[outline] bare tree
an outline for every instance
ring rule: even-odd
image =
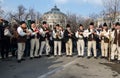
[[[36,16],[36,14],[33,8],[30,8],[29,11],[29,17],[31,20],[35,20]]]
[[[71,25],[72,32],[73,30],[75,32],[76,31],[78,27],[77,20],[77,15],[75,14],[67,13],[67,23]]]
[[[0,16],[1,18],[4,14],[4,11],[0,5]]]
[[[24,16],[26,9],[23,5],[19,5],[18,8],[18,14],[17,12],[18,16],[18,20],[22,21],[22,20],[26,19],[24,17],[26,16]]]
[[[108,16],[110,17],[112,21],[116,21],[115,20],[120,11],[120,0],[102,0],[103,2],[103,4],[105,8],[106,15],[110,15]]]

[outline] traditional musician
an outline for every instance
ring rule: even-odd
[[[64,38],[66,45],[66,55],[72,57],[72,47],[73,49],[72,44],[72,38],[74,34],[71,32],[71,28],[69,24],[67,24],[66,29],[64,33]]]
[[[77,44],[78,57],[84,57],[84,50],[85,46],[84,37],[84,29],[82,23],[81,25],[80,23],[79,28],[75,35],[76,37],[77,39],[78,37]]]
[[[46,53],[46,57],[47,55],[49,58],[50,54],[49,56],[50,48],[49,42],[50,36],[50,30],[48,26],[46,21],[43,21],[43,24],[41,30],[40,28],[41,35],[40,42],[41,40],[41,45],[39,55],[40,58],[42,55],[42,53],[45,46]]]
[[[32,21],[31,24],[31,29],[28,30],[31,32],[30,40],[31,39],[30,43],[31,43],[30,55],[30,59],[37,58],[38,58],[39,54],[38,56],[39,44],[40,32],[36,25],[34,21]],[[34,49],[35,47],[35,51],[34,53]]]
[[[24,57],[23,56],[25,48],[26,37],[29,36],[30,36],[30,32],[28,32],[26,24],[23,20],[22,22],[21,20],[20,25],[17,29],[18,36],[17,40],[18,44],[18,51],[17,56],[18,54],[17,60],[18,58],[18,62],[19,64],[22,60],[26,60],[22,58]]]
[[[96,40],[98,37],[98,33],[95,29],[94,27],[94,23],[92,21],[89,26],[89,30],[88,28],[85,32],[88,39],[88,56],[87,54],[88,58],[87,56],[88,59],[91,58],[91,48],[93,48],[94,59],[95,57],[97,60],[97,56],[96,45]]]
[[[108,50],[109,38],[109,34],[110,36],[109,32],[111,31],[109,31],[106,23],[104,23],[103,26],[103,28],[101,32],[100,32],[101,46],[101,50],[102,54],[101,58],[107,58],[108,56]]]
[[[116,28],[113,32],[111,36],[113,38],[113,42],[111,54],[111,61],[114,61],[115,57],[115,52],[117,51],[118,56],[117,54],[118,58],[117,59],[119,64],[120,62],[120,25],[118,21],[115,25],[116,27]]]
[[[60,24],[57,24],[54,31],[53,32],[54,44],[54,56],[58,56],[56,55],[62,56],[61,53],[62,41],[63,36],[63,32],[60,26],[58,25]],[[58,53],[56,52],[58,51]],[[58,50],[57,49],[58,47]]]

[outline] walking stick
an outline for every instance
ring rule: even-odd
[[[108,55],[108,61],[111,61],[111,32],[109,30],[109,42],[108,47],[109,49],[108,52],[109,50]]]

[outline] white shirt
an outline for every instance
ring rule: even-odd
[[[109,38],[110,30],[106,31],[104,30],[100,32],[100,36],[102,33],[105,37]]]
[[[20,36],[24,36],[27,35],[20,26],[17,28],[17,31]]]
[[[59,38],[60,39],[64,38],[63,37],[63,31],[60,31],[61,35]],[[53,38],[56,38],[56,33],[54,29],[53,34]]]
[[[80,36],[78,30],[75,34],[76,37],[79,38],[83,38],[83,37],[84,36],[85,37],[86,36],[84,32],[83,31],[83,35],[82,37],[81,35]]]
[[[12,35],[9,30],[9,29],[6,28],[4,31],[4,35],[6,36],[10,36],[8,37],[12,36]]]
[[[93,29],[92,31],[91,28],[89,33],[89,29],[88,29],[84,31],[85,35],[85,37],[87,37],[91,34],[92,34]],[[99,32],[96,30],[97,35],[99,35]]]

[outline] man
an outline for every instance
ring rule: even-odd
[[[38,58],[39,54],[38,56],[39,44],[40,34],[39,30],[36,25],[34,21],[32,21],[31,24],[31,29],[28,30],[31,32],[30,40],[31,38],[30,42],[31,44],[30,55],[30,59],[37,58]],[[35,47],[35,51],[34,53],[34,49]]]
[[[103,26],[103,28],[101,32],[100,32],[101,46],[101,50],[102,54],[101,58],[106,58],[107,60],[108,55],[108,51],[109,37],[109,31],[106,23],[104,23]]]
[[[0,50],[2,58],[3,60],[5,58],[4,53],[3,47],[4,49],[3,45],[4,47],[4,40],[3,42],[4,34],[4,29],[3,24],[3,20],[4,19],[0,18]]]
[[[60,26],[58,25],[60,24],[57,24],[54,31],[53,32],[54,44],[54,55],[56,58],[57,54],[57,47],[58,49],[58,55],[61,56],[62,56],[61,53],[62,41],[63,35],[63,31],[62,31]]]
[[[72,47],[73,49],[72,44],[72,39],[74,34],[71,32],[71,28],[69,24],[67,24],[66,29],[64,33],[64,37],[66,48],[66,55],[72,57]]]
[[[50,48],[49,42],[50,36],[50,30],[49,29],[46,21],[44,21],[41,29],[40,28],[41,36],[41,40],[40,38],[41,44],[41,49],[40,47],[39,57],[43,56],[42,55],[42,53],[45,46],[46,53],[46,57],[47,55],[49,58],[50,54],[49,56]]]
[[[18,58],[17,56],[18,63],[21,63],[22,60],[26,60],[22,58],[24,57],[23,56],[25,48],[26,36],[30,36],[30,32],[28,32],[26,24],[23,20],[22,22],[21,20],[20,25],[17,29],[18,35],[17,41],[18,43],[18,54],[17,52]]]
[[[4,43],[3,47],[4,45],[3,51],[4,49],[4,54],[6,57],[7,59],[9,57],[10,45],[10,39],[12,36],[11,31],[10,33],[10,28],[8,24],[8,21],[4,26]]]
[[[118,56],[117,54],[118,58],[117,59],[119,64],[120,62],[120,25],[118,21],[115,25],[116,27],[116,28],[113,32],[111,36],[113,41],[112,49],[111,54],[111,61],[114,61],[115,57],[115,52],[117,51]]]
[[[85,32],[88,39],[88,55],[87,53],[88,58],[87,56],[88,59],[91,58],[91,51],[92,47],[93,49],[94,58],[97,59],[97,55],[96,46],[96,39],[98,38],[98,34],[97,36],[98,32],[97,32],[94,27],[94,23],[92,21],[89,26],[89,30],[88,28]]]
[[[76,37],[77,39],[78,37],[77,44],[78,57],[84,57],[84,50],[85,46],[84,39],[84,29],[82,23],[81,25],[80,23],[79,28],[75,35]]]

